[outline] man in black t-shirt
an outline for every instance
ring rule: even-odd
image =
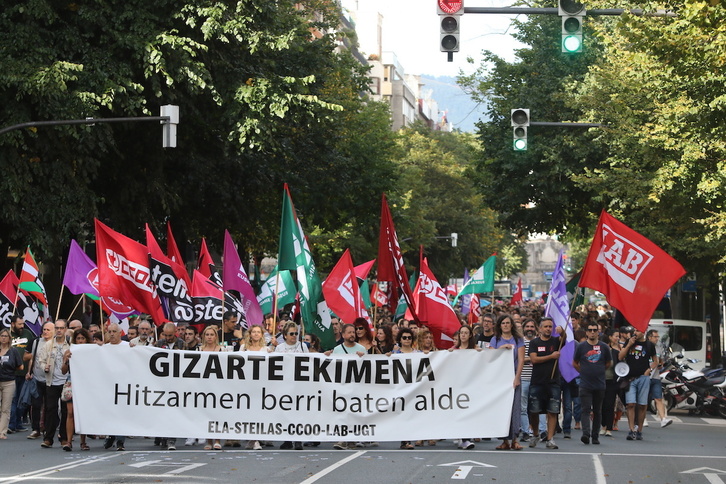
[[[630,430],[626,440],[643,440],[642,433],[650,387],[650,375],[652,371],[658,364],[655,346],[645,338],[645,334],[636,329],[625,345],[620,351],[618,358],[628,364],[630,371],[627,378],[631,380],[626,395],[626,402],[628,422]]]
[[[592,437],[592,444],[599,444],[599,431],[601,424],[601,410],[605,392],[605,372],[612,364],[612,356],[609,346],[599,340],[599,325],[594,322],[588,322],[586,331],[587,340],[578,344],[573,355],[573,366],[580,373],[579,392],[582,409],[582,433],[581,441],[585,444],[589,444]],[[589,416],[592,411],[592,430]]]
[[[558,448],[553,439],[558,416],[560,411],[560,399],[561,391],[559,383],[560,379],[560,372],[557,364],[560,354],[560,338],[552,338],[553,322],[551,318],[543,318],[540,323],[540,336],[529,342],[529,355],[532,366],[532,374],[530,387],[528,408],[530,425],[533,429],[537,429],[539,414],[547,413],[547,440],[546,447],[552,449]],[[535,435],[528,446],[533,447],[537,445],[539,438]]]
[[[480,317],[480,321],[482,325],[482,332],[477,338],[477,346],[481,348],[485,349],[489,348],[491,340],[494,335],[494,316],[490,313],[485,313]]]

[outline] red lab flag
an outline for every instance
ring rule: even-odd
[[[150,273],[147,247],[117,232],[95,219],[96,245],[98,272],[98,289],[101,297],[112,297],[137,310],[149,314],[157,325],[166,321],[156,289],[152,282]]]
[[[522,303],[523,298],[522,297],[522,285],[521,278],[519,278],[516,288],[516,290],[514,294],[513,294],[509,304],[510,306],[514,306]]]
[[[322,286],[322,291],[329,308],[345,323],[352,325],[356,318],[362,317],[368,320],[368,315],[363,305],[350,252],[347,248],[346,250],[325,281]]]
[[[416,304],[417,312],[420,322],[430,329],[434,337],[437,348],[442,349],[451,347],[453,343],[453,335],[461,328],[461,324],[449,302],[447,295],[436,279],[428,266],[427,259],[423,258],[421,262],[420,275],[414,293],[414,300]]]
[[[603,210],[601,214],[592,244],[578,286],[590,288],[605,294],[610,304],[621,312],[628,322],[641,331],[645,332],[654,311],[668,290],[686,271],[678,262],[648,239],[626,226]]]
[[[385,194],[383,194],[382,199],[380,231],[379,241],[377,281],[393,282],[393,288],[400,288],[408,305],[408,309],[412,314],[414,320],[418,321],[417,312],[410,286],[396,232]],[[396,291],[389,291],[393,294],[390,299],[391,311],[394,315],[398,296]]]

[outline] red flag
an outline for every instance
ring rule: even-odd
[[[350,252],[347,248],[346,250],[325,281],[322,286],[322,291],[329,308],[345,323],[352,324],[356,318],[362,317],[368,319],[368,315],[363,306]]]
[[[167,256],[174,262],[184,267],[184,261],[181,256],[180,252],[174,238],[172,230],[169,222],[167,222]],[[189,279],[188,273],[187,277],[188,281]]]
[[[509,305],[512,306],[516,305],[521,304],[523,300],[522,295],[522,287],[521,276],[518,281],[516,290],[511,299]]]
[[[407,303],[414,320],[419,321],[413,295],[408,282],[408,278],[393,221],[387,202],[385,194],[383,194],[382,198],[380,232],[379,241],[377,281],[383,281],[394,282],[393,289],[400,288]],[[397,295],[395,289],[390,299],[391,303],[391,312],[395,314],[395,306],[397,303]]]
[[[652,242],[613,217],[603,210],[601,214],[592,244],[578,285],[596,290],[604,294],[612,306],[618,309],[631,324],[641,331],[645,331],[654,311],[666,292],[686,271],[678,262]]]
[[[203,275],[219,286],[221,289],[223,286],[223,282],[221,277],[210,254],[206,243],[206,239],[202,238],[201,246],[198,260],[197,269]]]
[[[375,262],[375,259],[372,260],[365,263],[354,267],[354,271],[357,278],[362,280],[366,279],[372,267]]]
[[[371,292],[371,299],[376,306],[382,307],[388,304],[389,300],[387,293],[380,290],[379,283],[375,283],[373,288]]]
[[[469,325],[473,325],[478,323],[481,315],[481,305],[480,298],[478,294],[472,294],[470,301],[470,309],[468,315],[468,321]]]
[[[95,218],[96,244],[99,278],[99,294],[104,297],[112,297],[150,315],[157,324],[166,321],[156,289],[152,282],[148,262],[148,251],[147,247],[117,232],[116,232]]]
[[[449,348],[453,342],[451,338],[461,327],[460,322],[449,302],[446,294],[429,268],[426,257],[421,260],[421,268],[419,278],[416,285],[414,298],[418,316],[421,322],[431,330],[438,348]]]
[[[184,283],[184,294],[188,294],[188,289],[191,285],[191,279],[186,269],[183,264],[176,261],[164,254],[149,227],[146,223],[146,237],[149,254],[150,259],[157,261],[162,264],[166,265],[173,273],[176,278]],[[180,297],[178,296],[174,299],[187,299],[185,295]],[[152,272],[152,280],[153,278],[153,270]]]

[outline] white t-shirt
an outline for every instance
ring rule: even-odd
[[[284,342],[276,346],[275,351],[277,353],[308,353],[309,351],[307,345],[303,342],[298,341],[294,345],[290,345]]]
[[[332,353],[337,354],[356,354],[357,352],[368,353],[365,347],[358,343],[357,343],[352,347],[346,347],[344,343],[342,343],[334,347]]]

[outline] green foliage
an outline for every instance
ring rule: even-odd
[[[393,142],[385,106],[366,104],[359,94],[367,89],[365,70],[348,53],[337,53],[336,26],[340,15],[336,3],[319,0],[260,2],[224,0],[207,2],[131,1],[121,3],[60,3],[47,0],[30,0],[3,8],[0,15],[0,127],[28,121],[157,115],[161,104],[178,104],[181,112],[177,149],[162,150],[160,129],[156,123],[100,124],[95,126],[43,128],[13,132],[0,136],[0,237],[6,246],[32,245],[41,260],[58,260],[66,251],[69,238],[92,240],[92,220],[95,215],[129,236],[143,240],[143,224],[148,221],[159,235],[169,219],[182,244],[208,235],[211,246],[221,247],[223,228],[230,228],[242,249],[258,254],[277,251],[282,184],[289,182],[299,211],[310,224],[329,234],[351,221],[351,239],[369,239],[371,228],[360,221],[377,212],[378,196],[395,182],[389,155]]]
[[[400,183],[397,190],[387,197],[408,266],[418,266],[419,246],[423,246],[431,268],[443,285],[451,276],[459,277],[465,267],[475,268],[480,266],[486,258],[501,247],[506,235],[497,224],[497,214],[487,207],[473,185],[468,170],[480,152],[480,148],[473,135],[464,133],[451,133],[432,131],[420,124],[416,124],[401,131],[398,141],[402,156],[399,161]],[[453,248],[449,237],[455,231],[458,235],[458,246]]]

